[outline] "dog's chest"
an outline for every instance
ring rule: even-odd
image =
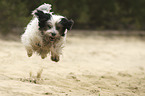
[[[35,50],[36,51],[41,49],[42,50],[50,50],[51,48],[55,48],[55,47],[57,43],[57,41],[51,41],[43,40],[43,41],[38,43],[34,43],[32,44],[33,50]]]

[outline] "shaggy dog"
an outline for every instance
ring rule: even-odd
[[[30,58],[34,52],[38,53],[41,57],[42,59],[46,58],[48,53],[52,54],[51,55],[51,60],[57,62],[59,61],[59,57],[62,53],[62,49],[64,46],[65,41],[67,32],[67,30],[70,30],[73,24],[73,20],[68,20],[66,17],[58,15],[54,15],[51,11],[50,13],[51,7],[51,5],[49,4],[44,4],[40,6],[32,12],[33,17],[34,17],[27,26],[25,31],[23,35],[22,33],[21,40],[24,45],[26,49],[27,53],[27,54]]]

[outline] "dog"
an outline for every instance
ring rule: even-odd
[[[34,52],[41,56],[42,59],[46,58],[49,53],[51,56],[51,60],[57,62],[60,60],[60,55],[62,54],[62,50],[64,46],[66,39],[67,31],[71,29],[74,23],[74,21],[73,20],[69,20],[65,17],[60,15],[56,15],[52,13],[54,12],[50,12],[51,8],[51,5],[49,4],[44,3],[44,4],[35,9],[32,13],[33,17],[33,18],[27,26],[24,33],[22,34],[21,39],[22,42],[25,47],[25,48],[27,52],[28,57],[31,57]]]

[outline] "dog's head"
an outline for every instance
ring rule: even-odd
[[[65,17],[58,15],[53,15],[50,13],[39,10],[36,10],[38,11],[34,11],[36,12],[34,13],[37,18],[38,18],[39,24],[38,22],[39,26],[39,29],[44,36],[51,41],[53,41],[58,38],[63,37],[66,35],[67,30],[70,30],[71,29],[74,22],[72,21],[74,20],[69,20]]]

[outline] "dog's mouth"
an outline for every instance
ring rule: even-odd
[[[55,41],[55,38],[53,37],[49,37],[50,42],[51,41]]]

